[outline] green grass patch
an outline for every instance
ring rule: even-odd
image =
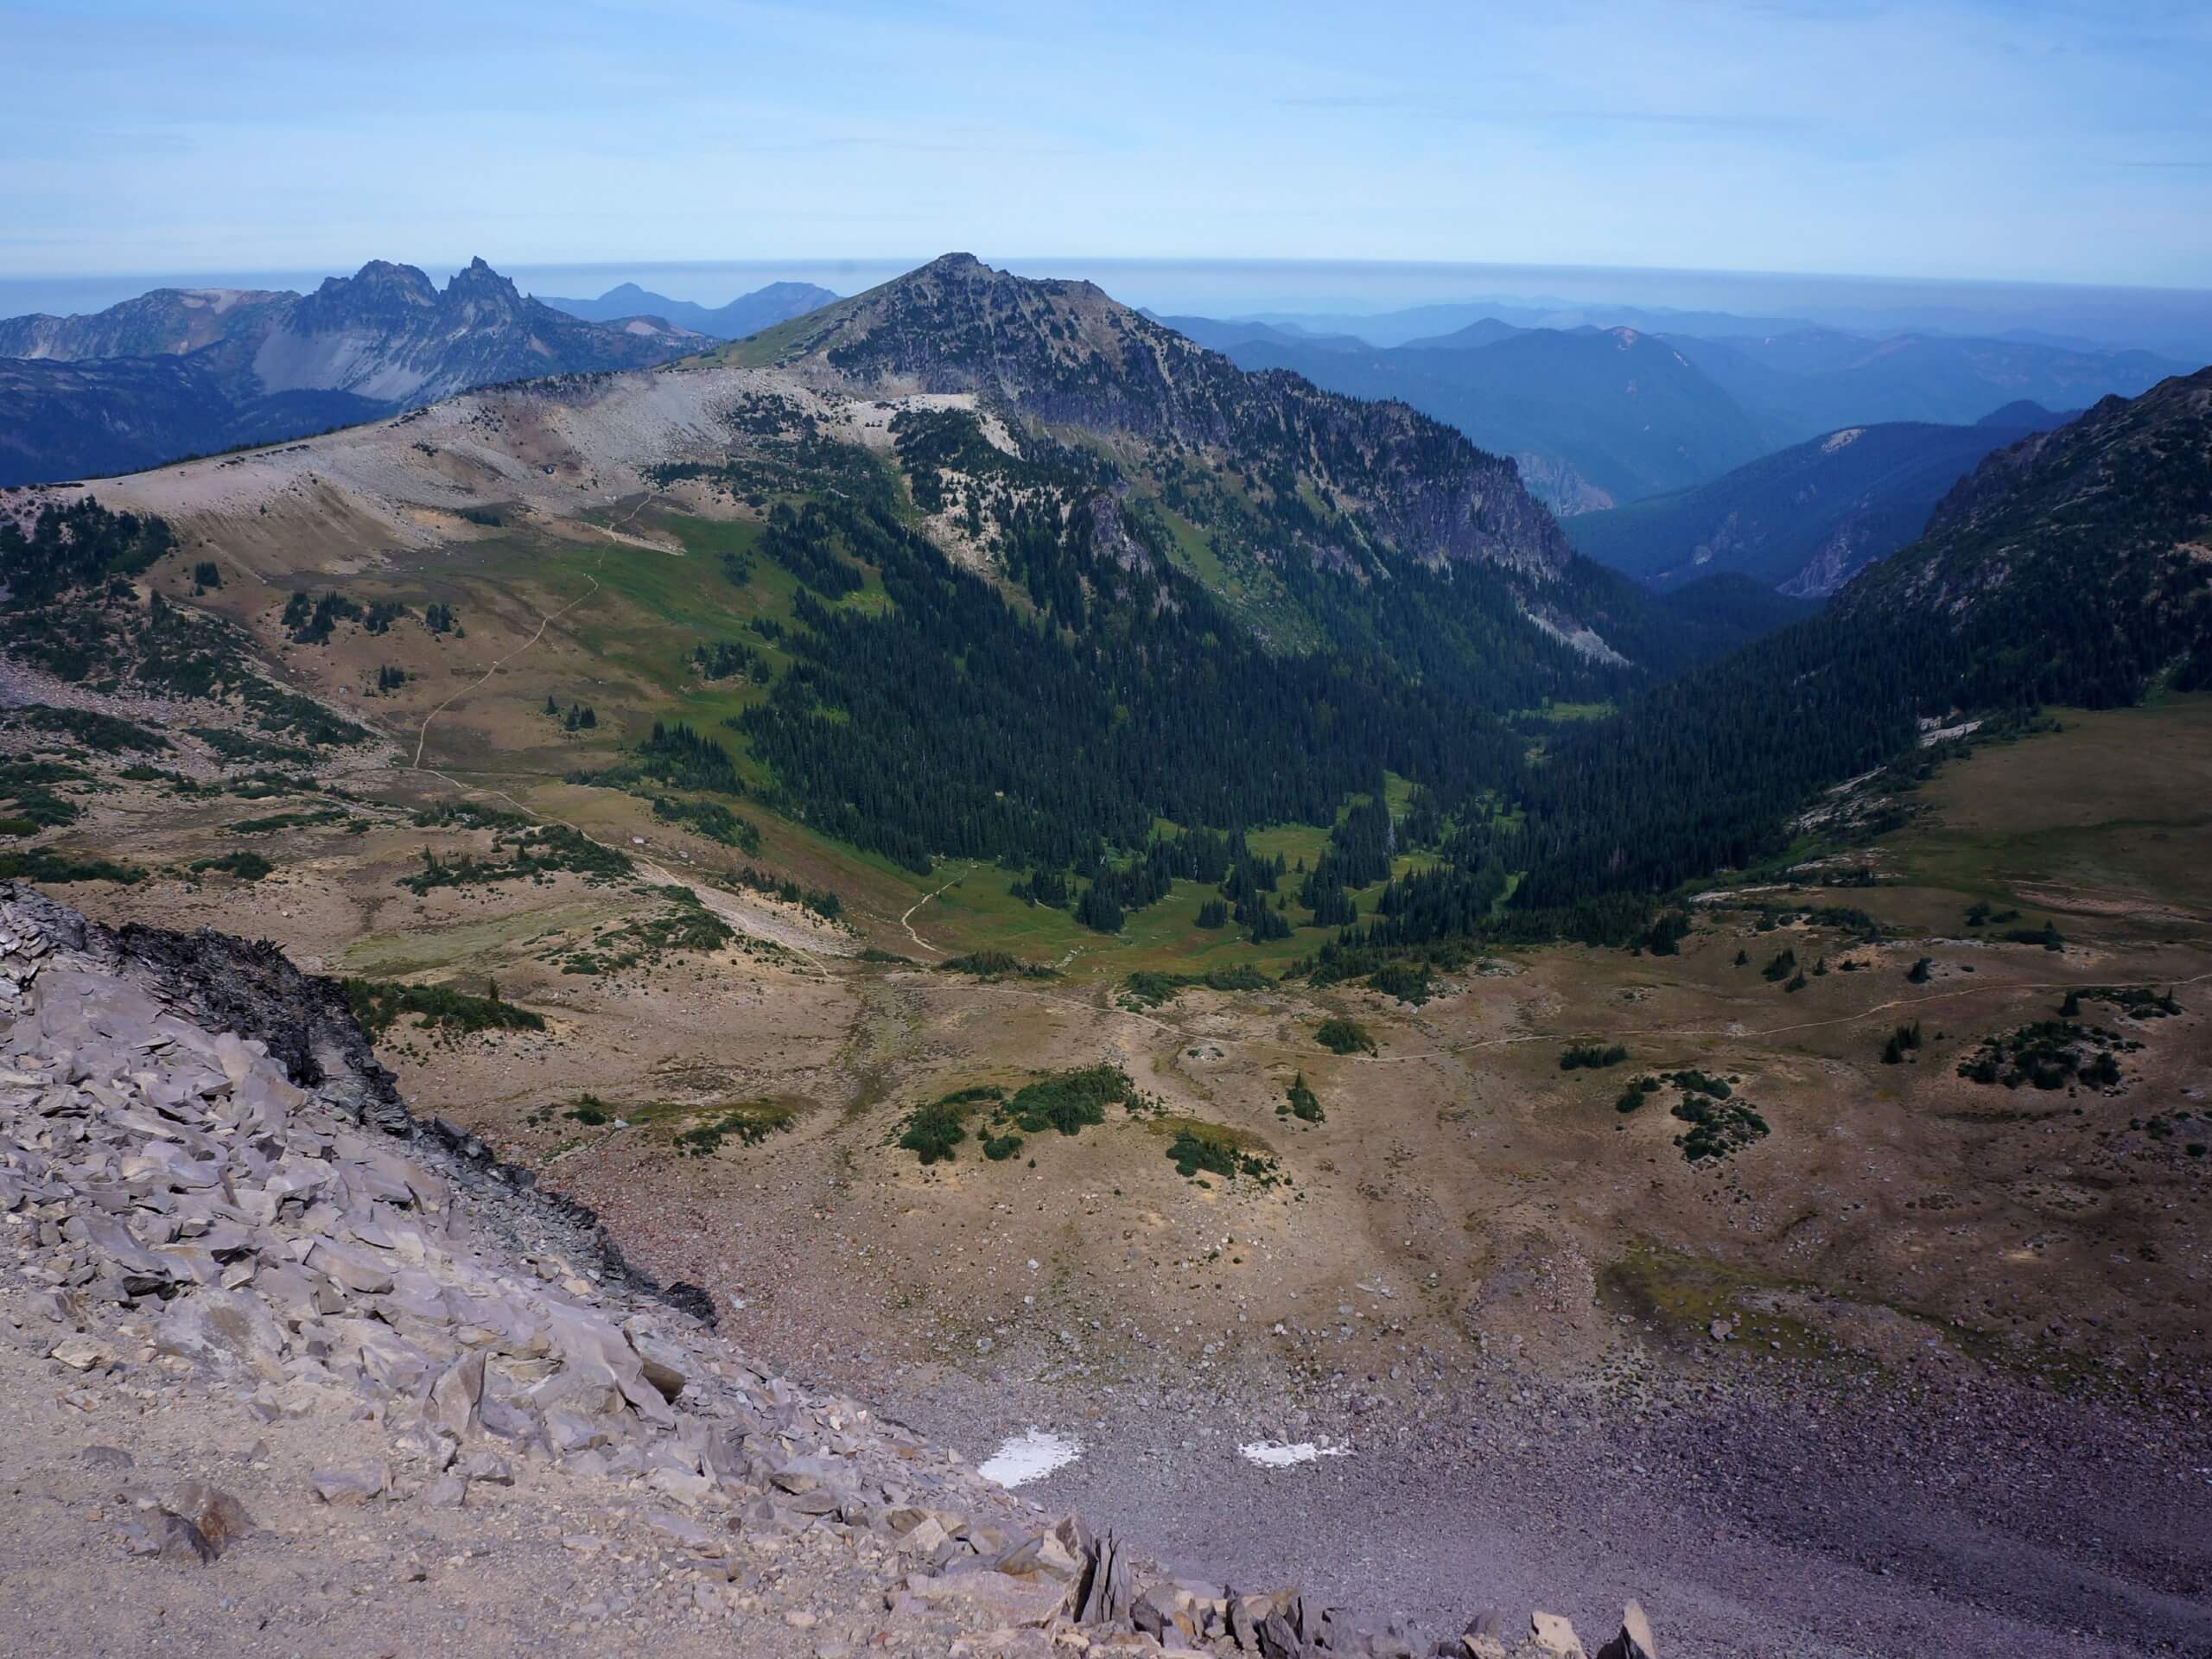
[[[594,933],[586,944],[561,951],[554,958],[565,973],[594,976],[655,963],[669,954],[684,952],[708,954],[724,949],[736,936],[736,931],[709,910],[692,888],[666,886],[653,890],[665,907],[661,913],[626,922]]]
[[[1225,1180],[1247,1179],[1264,1187],[1276,1185],[1281,1179],[1279,1164],[1263,1141],[1230,1128],[1185,1117],[1165,1117],[1151,1126],[1169,1139],[1165,1154],[1185,1179],[1210,1174]]]
[[[1225,993],[1255,991],[1273,988],[1275,982],[1255,967],[1243,965],[1209,969],[1201,973],[1172,973],[1141,969],[1126,976],[1122,995],[1124,1005],[1137,1009],[1149,1009],[1169,1003],[1185,988],[1201,988]]]
[[[626,855],[595,842],[566,824],[547,824],[523,830],[500,830],[495,834],[492,855],[485,860],[466,852],[450,859],[423,848],[421,869],[395,882],[421,895],[444,887],[462,887],[521,880],[542,881],[556,872],[575,872],[596,886],[630,875],[634,867]]]
[[[759,1145],[774,1133],[789,1130],[798,1114],[797,1106],[785,1099],[759,1098],[716,1108],[707,1120],[674,1135],[673,1145],[683,1156],[709,1157],[719,1152],[726,1141],[734,1141],[747,1147]]]
[[[225,826],[225,833],[240,836],[257,835],[346,823],[353,819],[353,815],[341,807],[275,814],[237,821]]]
[[[226,761],[234,764],[275,765],[306,766],[313,765],[317,756],[309,749],[276,742],[223,728],[195,727],[186,728],[188,734],[204,742]]]

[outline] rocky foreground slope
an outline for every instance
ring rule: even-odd
[[[716,1336],[704,1293],[653,1285],[626,1268],[582,1210],[538,1192],[461,1131],[409,1115],[331,982],[302,976],[273,947],[135,927],[112,931],[12,882],[0,891],[0,1620],[48,1635],[43,1651],[391,1654],[445,1650],[839,1655],[1193,1651],[1293,1656],[1508,1653],[1507,1617],[1491,1610],[1440,1643],[1361,1631],[1292,1591],[1255,1594],[1175,1580],[1127,1542],[1045,1513],[854,1401],[810,1394],[766,1373]],[[1537,1613],[1518,1652],[1580,1656],[1567,1622]],[[1635,1607],[1600,1659],[1655,1651]]]

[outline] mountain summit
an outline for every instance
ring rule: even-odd
[[[1401,403],[1366,402],[1325,391],[1294,372],[1250,373],[1082,281],[1024,279],[953,252],[887,283],[725,349],[729,361],[779,367],[816,385],[874,397],[969,393],[1020,423],[1104,442],[1136,478],[1214,527],[1239,520],[1257,559],[1294,548],[1324,568],[1373,577],[1406,563],[1437,569],[1471,562],[1509,568],[1541,581],[1559,576],[1573,556],[1554,521],[1524,490],[1515,467]]]

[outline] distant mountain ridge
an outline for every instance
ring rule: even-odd
[[[290,291],[200,288],[156,289],[92,314],[65,316],[38,314],[0,320],[0,357],[61,360],[180,354],[266,326],[268,312],[300,298]]]
[[[1970,427],[1895,423],[1846,428],[1769,455],[1688,490],[1568,519],[1563,525],[1579,551],[1661,589],[1718,572],[1737,571],[1785,594],[1814,598],[1833,593],[1864,568],[1918,537],[1937,501],[1986,454],[2065,419],[2032,404],[2019,402]]]
[[[1517,462],[1527,486],[1564,519],[1694,488],[1758,458],[1841,429],[1902,423],[1961,428],[1983,421],[2031,430],[2036,419],[1991,416],[2005,404],[2079,409],[2104,395],[2134,395],[2184,367],[2152,354],[2034,339],[1903,334],[1878,339],[1781,319],[1763,333],[1757,319],[1594,307],[1540,314],[1509,307],[1429,306],[1376,319],[1169,319],[1171,325],[1249,368],[1288,367],[1328,389],[1362,397],[1398,397]],[[1663,324],[1662,330],[1573,321],[1625,315]],[[1367,345],[1357,332],[1365,327],[1393,345]],[[1351,332],[1315,334],[1307,326],[1338,325]],[[1691,323],[1713,333],[1675,332]]]
[[[1224,348],[1243,368],[1289,368],[1329,390],[1363,398],[1397,398],[1464,433],[1480,448],[1515,458],[1529,488],[1562,517],[1684,487],[1751,460],[1766,448],[1756,426],[1732,398],[1669,342],[1632,329],[1519,330],[1478,323],[1489,343],[1338,350],[1278,336],[1234,340]]]
[[[0,346],[21,351],[0,360],[0,484],[137,470],[186,454],[281,439],[434,401],[473,386],[541,375],[639,367],[670,360],[711,343],[703,336],[650,319],[586,322],[527,297],[479,257],[441,289],[418,268],[373,260],[350,278],[330,277],[311,294],[207,289],[162,289],[90,316],[0,321]]]
[[[1670,336],[1680,348],[1746,410],[1772,448],[1779,448],[1845,427],[1904,421],[1953,425],[1971,424],[2006,403],[2028,399],[2047,409],[2080,409],[2107,396],[2134,397],[2190,367],[2142,351],[2081,350],[2028,340],[1904,334],[1878,340],[1827,330],[1809,330],[1791,334],[1725,340]]]
[[[593,299],[543,296],[542,303],[583,320],[605,322],[633,317],[652,317],[717,340],[735,340],[835,302],[840,296],[832,290],[805,282],[777,282],[741,296],[717,308],[667,297],[627,282]]]

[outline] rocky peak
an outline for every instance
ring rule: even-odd
[[[296,332],[318,334],[366,327],[384,328],[410,327],[438,307],[438,290],[426,274],[416,267],[378,260],[366,263],[353,277],[330,277],[292,308],[287,323]]]
[[[439,301],[440,309],[464,325],[517,319],[531,308],[512,280],[498,273],[480,256],[452,277]]]

